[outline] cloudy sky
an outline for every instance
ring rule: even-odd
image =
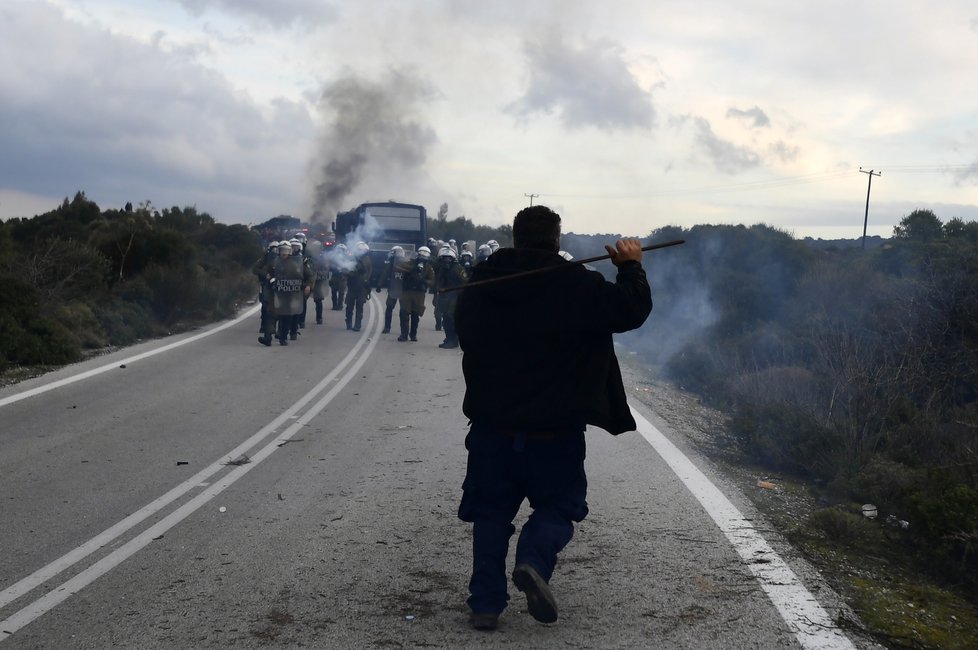
[[[587,0],[1,0],[0,5],[0,218],[43,213],[80,189],[104,208],[148,201],[158,207],[194,205],[224,222],[256,223],[278,214],[327,216],[366,201],[394,199],[426,205],[431,213],[448,202],[450,218],[463,214],[477,223],[504,224],[533,196],[563,214],[566,232],[646,234],[658,226],[706,223],[768,223],[805,237],[861,236],[868,177],[858,169],[883,171],[873,179],[868,232],[883,235],[914,208],[930,208],[942,218],[978,219],[978,7],[973,0],[849,2]]]

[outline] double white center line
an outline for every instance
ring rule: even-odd
[[[168,492],[71,551],[0,592],[0,610],[74,566],[196,489],[204,489],[118,548],[0,622],[0,642],[58,605],[130,557],[200,508],[256,467],[290,439],[326,407],[357,374],[376,346],[380,327],[376,300],[369,300],[369,323],[355,345],[339,364],[320,382],[275,419],[221,458],[238,458],[272,437],[270,441],[249,456],[249,463],[228,468],[223,460],[216,461]],[[214,476],[222,473],[213,483],[207,484]],[[294,421],[276,434],[290,420]]]

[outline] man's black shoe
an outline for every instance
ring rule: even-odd
[[[352,328],[354,332],[358,332],[361,331],[361,326],[357,325]]]
[[[270,336],[265,335],[260,337],[259,336],[258,340],[261,344],[266,346],[270,346],[272,340]]]
[[[512,577],[514,585],[527,596],[527,610],[535,620],[544,623],[552,623],[557,621],[558,616],[556,603],[548,584],[531,565],[519,564],[514,569]]]
[[[322,318],[318,318],[315,323],[320,325],[323,324],[323,320]]]
[[[410,335],[410,340],[413,342],[417,342],[418,340],[416,335],[412,335],[411,337]]]
[[[289,336],[289,339],[293,341],[297,340],[298,333],[296,332],[291,332]]]
[[[480,613],[472,612],[470,616],[470,624],[475,630],[490,631],[495,631],[498,627],[498,615],[490,613]]]
[[[284,339],[279,339],[279,342],[281,346],[287,346],[288,344],[288,340]]]
[[[438,345],[438,347],[444,349],[454,349],[459,347],[458,343],[448,342],[444,342]]]
[[[402,334],[402,335],[397,338],[397,341],[402,342],[404,342],[408,340],[408,338],[407,336]]]
[[[382,331],[383,334],[390,333],[391,329],[389,327],[385,327]]]

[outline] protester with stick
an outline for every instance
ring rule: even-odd
[[[640,327],[652,309],[651,291],[641,264],[642,250],[637,239],[623,239],[606,248],[618,271],[616,282],[607,282],[602,275],[560,257],[560,216],[543,205],[522,209],[513,222],[514,249],[502,248],[472,270],[471,284],[460,291],[456,312],[456,329],[463,353],[463,372],[467,386],[462,410],[472,423],[466,439],[468,462],[458,517],[473,524],[473,568],[469,586],[472,627],[484,630],[495,630],[508,599],[505,563],[514,519],[525,498],[534,510],[520,532],[512,581],[526,595],[528,611],[536,620],[550,624],[558,619],[557,605],[549,585],[559,554],[573,536],[573,525],[587,516],[584,429],[590,423],[616,435],[637,428],[628,407],[611,335]],[[504,282],[505,277],[556,265],[570,265],[563,270],[528,275]],[[494,278],[499,282],[477,284]]]

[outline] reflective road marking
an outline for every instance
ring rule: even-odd
[[[795,574],[754,527],[710,480],[693,464],[691,460],[638,412],[632,407],[632,413],[638,425],[638,431],[670,467],[711,517],[744,561],[804,649],[837,650],[854,648],[853,644],[838,627],[814,596],[808,591]]]

